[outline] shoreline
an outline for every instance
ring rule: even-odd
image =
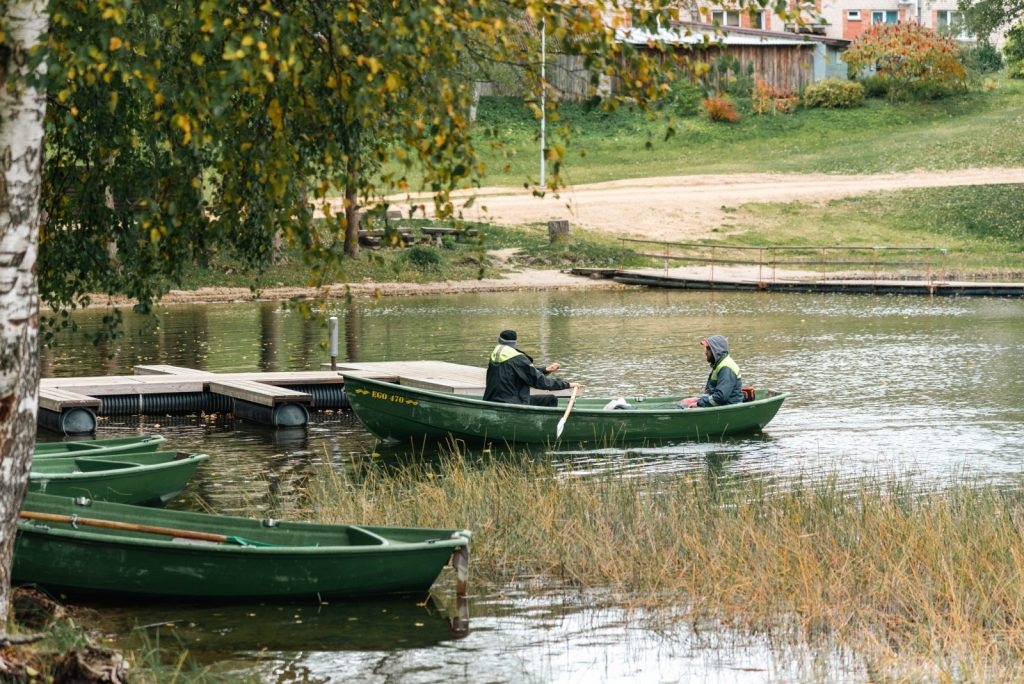
[[[428,283],[382,282],[337,283],[319,288],[290,286],[262,288],[255,291],[242,287],[205,287],[194,290],[171,290],[157,301],[156,305],[197,304],[227,304],[232,303],[301,300],[309,301],[343,299],[347,297],[372,298],[519,291],[566,290],[619,290],[633,287],[607,279],[576,275],[564,271],[539,269],[507,272],[500,277],[474,280],[450,280]],[[130,306],[135,302],[130,298],[93,294],[89,308]]]

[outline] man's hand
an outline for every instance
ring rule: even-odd
[[[560,363],[554,362],[547,366],[544,370],[545,373],[551,373],[555,372],[561,368]]]
[[[686,408],[696,408],[698,400],[696,397],[687,397],[678,402],[681,407]]]
[[[570,389],[577,389],[581,388],[581,384],[577,382],[572,382],[568,385]]]

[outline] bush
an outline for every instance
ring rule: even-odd
[[[865,94],[865,88],[862,84],[850,81],[846,81],[836,78],[830,78],[809,85],[804,91],[802,100],[805,107],[810,108],[829,108],[833,109],[858,107],[863,105]]]
[[[757,115],[774,114],[790,114],[794,112],[799,102],[799,98],[790,91],[770,86],[762,79],[757,79],[752,96],[752,112]]]
[[[724,97],[711,97],[704,100],[702,104],[706,114],[709,120],[717,122],[728,122],[733,123],[739,121],[740,117],[736,110],[732,101]]]
[[[965,86],[966,71],[959,58],[957,45],[952,38],[940,35],[931,29],[912,23],[900,24],[875,24],[857,38],[843,56],[851,74],[862,76],[877,74],[887,77],[889,88],[887,94],[890,100],[922,96],[926,99],[933,99],[941,93],[948,94]],[[924,81],[929,82],[920,88],[908,87]]]
[[[695,116],[700,113],[701,103],[704,95],[700,86],[692,82],[687,75],[681,75],[672,83],[670,96],[666,99],[674,113],[680,116]]]
[[[1001,53],[991,44],[987,42],[981,42],[974,46],[961,49],[960,58],[968,71],[979,74],[994,73],[1000,71],[1004,65]]]
[[[403,254],[403,260],[408,264],[422,271],[436,271],[443,265],[443,257],[439,251],[434,247],[421,245],[416,245],[406,250]]]
[[[863,86],[865,97],[878,98],[886,97],[890,90],[890,79],[881,75],[872,75],[860,79],[856,82]]]

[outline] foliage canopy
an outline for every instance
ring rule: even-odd
[[[894,99],[914,85],[929,85],[944,88],[958,88],[964,85],[966,71],[960,60],[958,46],[953,38],[941,35],[931,29],[915,23],[875,24],[859,36],[843,55],[851,74],[862,75],[873,71],[887,81],[890,99]]]
[[[494,67],[513,65],[538,94],[541,88],[539,32],[543,26],[551,50],[581,58],[595,95],[604,79],[617,82],[616,94],[602,93],[604,106],[613,107],[625,98],[644,107],[663,94],[667,77],[653,44],[644,49],[616,40],[616,21],[652,31],[675,15],[665,0],[636,5],[622,0],[551,3],[540,0],[456,0],[442,5],[411,0],[310,0],[301,3],[156,0],[55,0],[51,5],[52,28],[44,50],[49,76],[39,274],[41,299],[59,311],[87,304],[84,292],[121,293],[136,298],[143,312],[179,281],[186,264],[204,263],[212,252],[226,252],[257,272],[272,262],[277,244],[302,248],[315,279],[336,278],[342,255],[358,251],[356,210],[377,205],[396,193],[427,192],[440,216],[456,214],[451,192],[478,184],[488,170],[470,128],[475,82]],[[555,144],[546,152],[554,170],[548,185],[556,187],[562,150]],[[327,229],[313,227],[314,206],[327,215]],[[553,112],[559,105],[553,96],[546,104]],[[500,134],[486,144],[501,145]]]

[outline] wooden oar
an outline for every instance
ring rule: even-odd
[[[562,433],[568,417],[574,405],[579,387],[579,384],[573,388],[566,410],[557,425],[556,432],[556,439],[559,439]]]
[[[244,538],[213,533],[115,521],[75,516],[27,511],[22,510],[19,514],[21,518],[77,525],[84,525],[122,530],[139,532],[219,543],[227,543],[245,546],[271,546],[267,544],[248,540]]]

